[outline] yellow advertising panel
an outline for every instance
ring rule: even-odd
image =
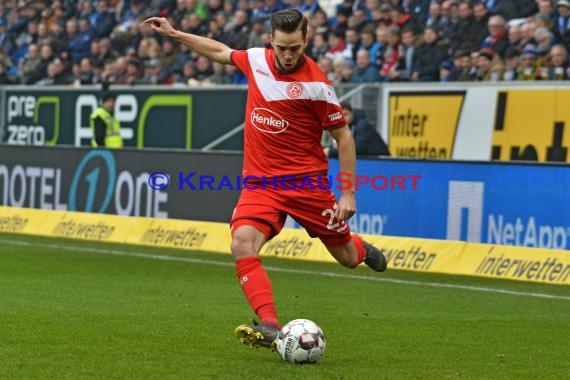
[[[125,237],[125,243],[139,245],[144,245],[215,252],[230,253],[231,238],[229,226],[222,223],[191,221],[187,220],[165,219],[157,219],[138,217],[136,223],[132,226],[130,234]]]
[[[517,280],[557,284],[570,284],[570,251],[528,248],[522,247],[489,245],[485,244],[466,244],[463,254],[462,266],[466,269],[466,274],[470,275]]]
[[[457,130],[465,95],[465,91],[454,91],[452,92],[391,92],[389,99],[389,139],[388,143],[392,155],[396,157],[407,157],[428,158],[451,159]]]
[[[570,145],[570,132],[565,130],[567,125],[570,125],[570,89],[528,90],[513,89],[499,92],[497,102],[492,142],[491,158],[497,160],[524,160],[544,162],[570,162],[567,150]]]
[[[390,269],[477,276],[545,283],[570,285],[570,251],[549,249],[470,243],[454,241],[370,235],[362,235],[366,240],[383,251]],[[228,225],[223,223],[137,217],[127,217],[112,215],[32,209],[13,208],[0,206],[0,232],[18,233],[52,237],[59,237],[171,248],[186,249],[230,254],[231,237]],[[262,247],[261,255],[314,261],[331,262],[335,261],[319,240],[310,238],[304,230],[292,229],[283,229],[281,233]]]

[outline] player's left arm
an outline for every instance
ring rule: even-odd
[[[347,220],[355,214],[356,210],[355,185],[356,157],[354,140],[348,125],[343,126],[345,127],[331,129],[330,133],[336,142],[337,142],[340,171],[347,174],[350,178],[350,186],[346,189],[342,190],[341,195],[336,213],[336,217],[341,221]]]

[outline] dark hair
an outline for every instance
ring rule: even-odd
[[[353,110],[351,103],[348,101],[345,100],[340,102],[340,105],[342,109],[345,109],[352,112]]]
[[[284,9],[286,10],[279,11],[273,14],[270,21],[271,25],[271,32],[273,36],[275,31],[279,30],[286,33],[292,33],[300,29],[302,32],[303,39],[305,39],[307,35],[307,27],[308,21],[306,17],[299,11],[295,9]]]
[[[116,96],[114,94],[110,93],[104,93],[102,96],[102,102],[105,102],[112,99],[115,100],[116,98]]]

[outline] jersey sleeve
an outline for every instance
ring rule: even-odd
[[[334,88],[330,85],[324,84],[321,90],[324,92],[323,97],[326,101],[321,102],[317,108],[323,129],[327,130],[339,128],[345,126],[346,122]]]
[[[230,55],[230,58],[232,62],[245,76],[249,78],[250,71],[250,67],[247,50],[233,50]]]

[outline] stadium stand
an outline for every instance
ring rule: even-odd
[[[310,20],[309,41],[306,53],[318,62],[333,84],[364,81],[358,58],[368,56],[366,82],[564,80],[569,78],[568,53],[570,46],[570,0],[492,0],[480,1],[458,0],[320,0],[290,0],[286,3],[281,0],[41,0],[5,0],[0,3],[0,84],[50,85],[121,84],[157,84],[191,86],[244,83],[244,77],[233,68],[216,65],[179,45],[159,38],[142,22],[146,17],[158,15],[169,18],[178,29],[220,40],[236,50],[269,45],[268,17],[277,10],[293,6],[305,13]]]

